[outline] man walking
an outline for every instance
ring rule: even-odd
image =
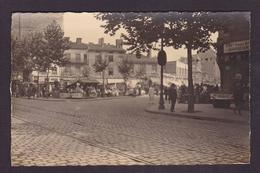
[[[170,101],[171,101],[171,109],[170,107],[171,112],[174,112],[175,108],[176,101],[177,97],[177,93],[176,86],[175,84],[171,84],[171,85],[168,92]]]
[[[235,105],[234,112],[236,114],[238,110],[238,114],[241,115],[241,112],[243,104],[243,93],[244,95],[242,81],[241,82],[242,77],[241,74],[236,74],[235,76],[235,80],[233,86],[233,97]]]

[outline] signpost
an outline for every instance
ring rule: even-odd
[[[158,53],[158,63],[161,67],[161,77],[160,92],[160,98],[159,105],[159,109],[165,109],[163,95],[163,67],[166,63],[167,59],[166,53],[163,49],[163,46],[162,46],[160,51]]]

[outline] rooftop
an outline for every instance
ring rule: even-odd
[[[102,52],[100,51],[113,52],[124,53],[126,52],[125,49],[118,47],[117,47],[114,45],[109,44],[105,44],[105,43],[101,45],[100,44],[88,43],[88,44],[80,42],[70,42],[70,49],[76,49],[85,50],[87,49],[89,51],[93,51]]]

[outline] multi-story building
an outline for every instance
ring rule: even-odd
[[[226,92],[231,92],[232,90],[234,78],[237,73],[241,74],[243,83],[249,86],[249,69],[250,47],[250,14],[246,12],[235,13],[232,17],[232,23],[226,31],[219,32],[218,40],[217,41],[218,45],[217,56],[217,62],[220,68],[221,78],[221,85],[222,89]]]
[[[69,59],[69,63],[62,67],[61,81],[71,82],[77,79],[82,78],[94,78],[100,82],[102,81],[102,75],[100,72],[98,73],[95,72],[95,68],[93,66],[98,59],[106,60],[108,62],[108,66],[104,72],[105,80],[106,83],[112,83],[122,81],[122,78],[118,70],[117,65],[122,58],[125,54],[125,50],[122,48],[122,44],[121,40],[116,40],[116,45],[113,45],[104,43],[104,39],[102,38],[99,39],[98,44],[90,43],[83,43],[81,38],[77,38],[75,42],[71,42],[70,49],[65,51],[65,56]]]
[[[141,58],[139,59],[133,54],[126,54],[125,57],[129,62],[133,64],[132,77],[127,81],[129,81],[129,85],[133,87],[139,82],[142,80],[147,80],[149,79],[153,81],[158,83],[159,79],[159,69],[160,69],[158,65],[157,60],[156,58],[152,58],[150,53],[148,52],[147,56],[141,55]]]
[[[193,55],[192,69],[193,75],[193,82],[194,84],[198,84],[202,83],[209,84],[213,85],[220,84],[220,73],[218,65],[216,59],[217,59],[216,52],[212,49],[210,49],[205,52],[201,52],[197,54]],[[181,57],[180,60],[182,62],[186,64],[187,64],[187,58],[185,57]]]
[[[203,52],[196,54],[196,57],[198,61],[198,64],[200,61],[201,75],[202,75],[201,80],[202,83],[212,84],[213,85],[220,84],[220,74],[219,67],[218,67],[216,59],[217,59],[216,52],[212,49],[210,49],[205,52]]]
[[[158,76],[157,60],[154,58],[149,58],[149,56],[144,56],[143,55],[141,59],[137,59],[135,55],[131,54],[126,54],[125,50],[122,46],[122,40],[117,39],[115,45],[105,43],[103,38],[98,39],[98,44],[90,43],[83,43],[81,38],[77,38],[75,42],[71,42],[69,50],[66,50],[64,55],[69,59],[69,63],[64,66],[60,68],[60,81],[63,82],[71,83],[78,79],[83,78],[94,79],[101,83],[103,82],[102,72],[95,72],[95,68],[93,66],[98,59],[106,60],[108,63],[108,67],[104,70],[105,82],[106,84],[110,84],[123,83],[124,81],[121,74],[118,69],[118,65],[119,65],[123,58],[128,58],[129,62],[133,63],[133,71],[135,75],[132,75],[130,80],[134,83],[137,83],[138,79],[145,77]]]
[[[188,69],[187,64],[182,62],[178,60],[179,61],[168,61],[164,67],[164,78],[165,82],[163,82],[167,85],[169,83],[174,83],[178,85],[185,84],[187,85]]]

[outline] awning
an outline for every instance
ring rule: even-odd
[[[120,83],[124,83],[124,80],[122,79],[109,79],[107,80],[108,84]]]
[[[93,78],[82,78],[75,81],[76,82],[83,83],[92,84],[96,84],[100,82]]]
[[[75,80],[71,83],[71,84],[66,87],[68,87],[76,85],[76,83],[85,84],[98,84],[99,83],[96,79],[90,78],[83,78]]]

